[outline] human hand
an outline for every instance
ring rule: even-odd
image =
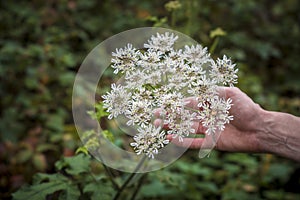
[[[219,94],[220,97],[224,97],[225,99],[230,98],[232,99],[232,106],[230,110],[230,113],[235,119],[228,124],[227,123],[224,130],[217,141],[215,148],[219,150],[234,152],[260,152],[261,150],[260,144],[258,139],[258,135],[262,132],[262,122],[261,118],[264,110],[257,104],[252,101],[248,96],[239,89],[234,87],[225,87],[220,89]],[[172,138],[172,136],[168,134],[168,139],[174,143],[180,146],[197,149],[201,148],[201,147],[204,142],[205,138],[184,138],[182,142],[179,141],[178,138]],[[206,129],[205,128],[200,121],[195,121],[193,127],[197,134],[205,134]],[[189,98],[188,100],[189,102],[187,106],[195,109],[199,109],[197,106],[198,103],[195,98]],[[154,123],[159,124],[159,119]]]

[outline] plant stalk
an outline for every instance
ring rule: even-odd
[[[138,180],[137,186],[131,198],[131,200],[135,200],[136,197],[138,193],[142,186],[143,182],[147,175],[148,174],[143,174],[139,181]]]
[[[130,174],[130,175],[119,189],[114,198],[113,199],[113,200],[117,200],[120,196],[122,192],[126,187],[132,179],[136,174],[136,173],[140,168],[144,162],[146,158],[146,156],[143,156],[143,157],[139,162],[135,169],[134,169],[133,173]]]

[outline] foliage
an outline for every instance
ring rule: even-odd
[[[136,199],[164,199],[168,198],[177,199],[281,199],[296,199],[300,197],[300,194],[284,192],[280,185],[287,183],[287,179],[292,173],[291,166],[285,161],[281,163],[271,165],[268,170],[265,168],[269,161],[264,161],[262,156],[258,155],[247,156],[246,154],[225,154],[214,152],[210,157],[202,160],[194,160],[192,163],[187,156],[183,157],[167,168],[154,172],[149,173],[145,180],[145,175],[135,175],[133,180],[122,195],[122,199],[129,199],[139,185],[143,183],[143,186],[137,195]],[[53,174],[36,174],[33,179],[33,185],[23,187],[17,192],[13,194],[15,200],[27,199],[29,197],[33,199],[74,199],[112,199],[120,188],[119,184],[124,181],[129,175],[120,173],[108,168],[114,175],[115,183],[111,182],[109,173],[107,173],[98,161],[93,160],[90,156],[81,153],[75,156],[61,159],[55,163],[57,173]],[[226,162],[220,165],[220,160],[223,156]],[[194,151],[187,154],[188,155],[194,156]],[[118,185],[115,188],[113,184]]]
[[[34,200],[47,199],[47,198],[54,199],[63,199],[72,200],[81,198],[82,199],[109,199],[112,191],[112,187],[103,175],[99,175],[91,174],[91,160],[89,156],[84,154],[79,154],[72,157],[64,158],[56,162],[55,167],[58,172],[54,174],[47,174],[39,173],[34,176],[33,181],[33,185],[28,187],[24,187],[17,192],[13,194],[13,199],[20,200],[24,200],[29,198]]]
[[[300,115],[300,87],[298,55],[300,51],[299,0],[275,1],[236,0],[216,1],[182,0],[167,4],[169,1],[130,0],[126,1],[116,0],[90,1],[68,0],[40,1],[34,0],[30,2],[22,0],[17,2],[0,1],[0,118],[0,159],[0,177],[1,199],[10,199],[10,194],[26,183],[33,183],[13,194],[16,199],[29,195],[33,198],[65,199],[79,197],[83,199],[110,199],[116,192],[102,165],[95,168],[95,162],[80,154],[69,159],[63,158],[57,161],[62,156],[72,156],[78,144],[78,138],[71,117],[71,94],[75,73],[88,52],[100,42],[112,35],[131,28],[146,26],[160,26],[167,27],[183,32],[206,46],[214,47],[214,54],[218,56],[224,54],[228,55],[239,64],[239,87],[265,108]],[[136,196],[140,199],[299,199],[299,165],[290,161],[269,155],[232,154],[219,152],[214,152],[210,158],[199,160],[195,152],[189,151],[181,159],[165,169],[150,173],[143,179],[144,185]],[[117,184],[122,183],[128,175],[113,171]],[[130,183],[124,194],[132,194],[135,184]],[[227,34],[219,37],[210,37],[222,30]],[[97,171],[96,176],[90,176],[92,169]],[[77,163],[81,163],[79,168],[73,167]]]

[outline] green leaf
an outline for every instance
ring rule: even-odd
[[[54,193],[58,191],[62,191],[59,195],[59,199],[70,200],[74,200],[79,198],[80,194],[78,187],[71,182],[68,178],[60,174],[45,174],[39,173],[34,176],[34,182],[33,180],[34,185],[21,188],[21,189],[12,195],[14,200],[28,200],[26,199],[37,200],[46,199],[47,195],[53,194]]]
[[[105,117],[109,115],[108,111],[107,113],[106,110],[107,109],[103,108],[103,102],[98,102],[100,103],[95,104],[95,111],[90,111],[86,112],[92,117],[92,119],[98,120],[98,121],[103,117]]]
[[[60,75],[59,76],[59,80],[62,86],[69,86],[73,84],[75,78],[75,74],[72,72],[66,72]]]
[[[109,141],[114,142],[115,140],[115,139],[113,135],[110,131],[106,130],[102,131],[102,133],[106,139],[107,138]]]
[[[16,155],[16,158],[17,162],[22,163],[23,163],[29,160],[33,155],[33,151],[30,149],[26,149],[24,150],[23,150]]]
[[[65,169],[66,172],[71,175],[77,175],[81,173],[88,172],[89,172],[90,158],[89,156],[82,154],[78,154],[78,155],[71,157],[67,157],[63,158],[63,160],[58,161],[55,163],[55,167],[59,170]]]
[[[58,180],[63,182],[68,181],[68,178],[64,176],[61,174],[48,174],[42,173],[38,173],[34,175],[33,179],[33,183],[35,184],[39,184],[43,182],[45,182],[58,181]]]
[[[73,55],[69,53],[70,54],[66,54],[61,57],[61,59],[63,63],[64,64],[69,67],[75,67],[76,61]]]
[[[165,185],[160,181],[156,179],[155,179],[150,183],[148,184],[143,186],[140,193],[144,195],[146,197],[155,197],[167,195],[171,193],[171,191],[167,189]]]
[[[292,170],[291,166],[286,163],[275,163],[271,165],[267,174],[264,178],[264,181],[269,182],[269,183],[275,181],[276,179],[284,183],[287,181],[292,171]]]
[[[60,180],[53,180],[53,181],[45,183],[37,184],[39,185],[34,185],[29,187],[25,187],[21,189],[12,195],[14,200],[29,200],[27,199],[33,200],[37,200],[46,199],[46,196],[53,193],[57,191],[66,189],[67,185],[67,183]]]
[[[215,193],[219,192],[218,191],[218,189],[216,184],[212,182],[198,182],[197,185],[201,190],[202,191],[207,191]]]
[[[112,188],[113,187],[109,184],[101,182],[96,182],[98,183],[93,182],[86,185],[83,190],[84,193],[89,193],[91,197],[91,200],[100,200],[98,199],[105,200],[110,200],[114,191]]]
[[[77,148],[77,149],[75,153],[76,154],[78,154],[82,152],[83,153],[86,155],[89,155],[88,150],[85,146],[84,146]]]
[[[46,124],[47,127],[53,130],[60,131],[62,131],[63,130],[64,116],[63,116],[59,113],[50,115],[49,114]]]
[[[213,38],[221,36],[225,36],[227,33],[222,29],[218,27],[218,28],[215,29],[210,32],[210,38]]]
[[[96,134],[94,130],[89,130],[84,132],[83,132],[81,136],[82,141],[85,143],[91,138],[94,138]]]
[[[57,146],[53,144],[41,143],[43,144],[39,144],[36,149],[37,152],[41,152],[52,151],[58,151]]]
[[[64,200],[74,200],[79,199],[80,195],[80,192],[77,186],[72,184],[73,185],[69,185],[63,192],[59,197],[59,199]]]

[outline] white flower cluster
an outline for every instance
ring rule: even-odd
[[[159,150],[169,143],[166,137],[167,134],[171,134],[173,138],[178,137],[179,141],[183,141],[183,138],[195,132],[193,125],[196,120],[201,122],[203,126],[207,128],[206,134],[214,134],[215,132],[224,130],[226,124],[233,120],[233,116],[228,115],[231,107],[231,99],[226,100],[218,96],[217,89],[218,85],[226,85],[233,86],[237,81],[237,70],[230,60],[225,56],[221,59],[213,60],[207,50],[200,45],[186,46],[183,49],[175,50],[174,45],[179,36],[167,32],[165,33],[152,36],[144,45],[144,49],[136,49],[130,44],[123,48],[117,49],[112,54],[111,64],[115,74],[121,73],[125,81],[121,84],[112,84],[111,91],[103,95],[104,102],[104,106],[110,114],[109,119],[115,118],[119,115],[123,115],[128,119],[127,126],[137,126],[138,133],[133,137],[134,141],[131,145],[137,154],[145,154],[151,158],[160,151]],[[159,108],[162,120],[162,124],[168,126],[168,130],[164,130],[160,127],[154,127],[153,122],[154,109]],[[198,102],[197,109],[188,107],[186,97],[195,97]]]

